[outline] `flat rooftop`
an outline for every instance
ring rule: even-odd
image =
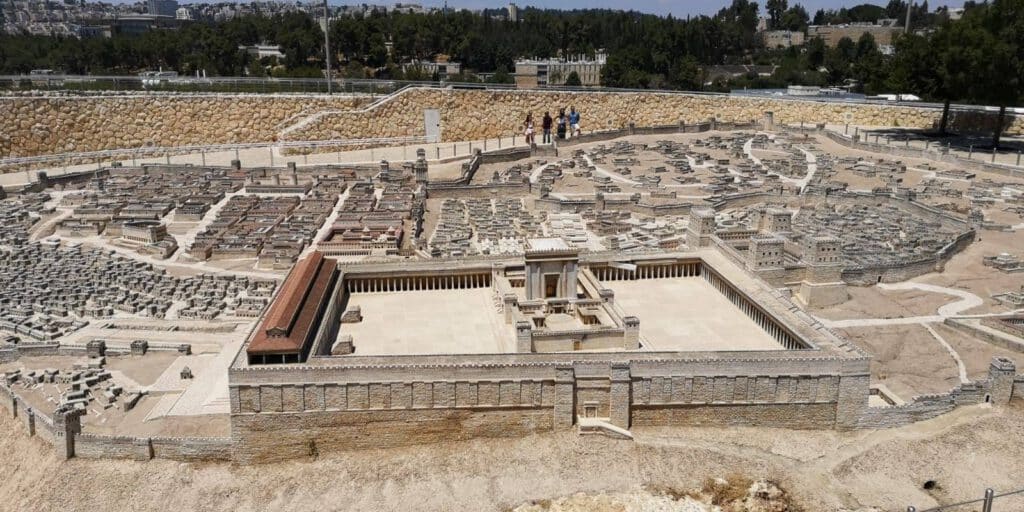
[[[341,325],[339,333],[351,335],[355,349],[354,355],[477,354],[515,352],[513,327],[505,323],[494,302],[492,288],[486,287],[472,289],[355,293],[351,294],[348,307],[360,306],[363,322]]]
[[[644,350],[659,351],[705,351],[784,350],[786,349],[734,305],[708,282],[698,277],[685,277],[603,282],[604,286],[614,291],[616,304],[628,315],[636,315],[640,320],[640,336]]]

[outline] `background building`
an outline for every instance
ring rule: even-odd
[[[175,0],[148,0],[148,13],[152,15],[162,16],[175,17],[178,9],[178,2]]]
[[[805,41],[805,34],[800,31],[778,30],[760,32],[759,35],[765,47],[770,48],[788,48],[792,46],[801,46]]]
[[[812,25],[808,27],[807,37],[811,39],[818,37],[822,38],[828,47],[835,47],[842,38],[849,38],[855,42],[865,33],[872,35],[877,45],[891,45],[895,35],[903,32],[903,27],[895,25],[896,20],[880,20],[878,24],[858,23],[838,25]]]
[[[606,62],[606,53],[598,52],[593,59],[581,57],[575,60],[556,59],[536,60],[526,59],[518,60],[515,65],[515,80],[517,87],[527,88],[550,85],[564,85],[572,71],[577,73],[583,86],[599,86],[601,82],[601,72]]]

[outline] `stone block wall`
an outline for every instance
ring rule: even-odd
[[[70,152],[83,152],[148,146],[171,146],[272,141],[284,127],[318,111],[325,110],[352,110],[367,102],[369,98],[348,96],[208,95],[150,96],[143,95],[125,96],[73,97],[0,97],[0,151],[0,158]]]
[[[939,109],[880,105],[860,105],[719,95],[619,92],[502,91],[415,89],[406,91],[366,112],[352,112],[327,115],[288,136],[295,139],[343,138],[355,133],[368,133],[372,136],[408,136],[423,135],[422,109],[435,108],[441,111],[443,141],[474,140],[521,133],[526,114],[532,111],[536,117],[563,107],[574,106],[581,112],[583,129],[588,132],[627,128],[631,123],[640,129],[657,124],[701,123],[713,118],[726,123],[745,123],[762,119],[766,111],[774,112],[775,122],[780,124],[821,123],[927,128],[937,122],[941,114]],[[1014,119],[1007,133],[1024,132],[1024,119]]]
[[[299,140],[425,136],[423,109],[440,110],[442,141],[477,140],[522,133],[522,124],[528,111],[537,115],[574,105],[581,113],[584,132],[628,129],[631,123],[638,134],[657,125],[695,125],[715,118],[723,125],[761,120],[767,110],[773,112],[776,124],[824,123],[927,128],[939,121],[940,109],[883,105],[860,105],[719,95],[619,92],[494,91],[411,88],[367,106],[368,97],[337,96],[233,95],[116,96],[72,97],[64,96],[0,97],[0,124],[7,128],[0,133],[0,157],[160,146]],[[979,125],[986,114],[956,115],[954,123]],[[1024,116],[1010,119],[1007,134],[1024,133]]]
[[[352,450],[456,441],[480,437],[517,437],[552,430],[553,417],[550,408],[527,408],[485,409],[467,408],[463,409],[381,410],[368,410],[348,412],[330,411],[313,411],[298,413],[264,414],[240,414],[232,416],[232,431],[234,460],[243,463],[260,463],[304,457],[339,450]]]

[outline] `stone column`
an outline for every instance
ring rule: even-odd
[[[609,410],[610,422],[619,427],[626,429],[630,428],[631,404],[631,377],[630,368],[628,363],[612,363],[611,370],[609,400]]]
[[[517,306],[517,296],[513,293],[508,293],[503,295],[502,299],[503,305],[503,310],[506,324],[511,324],[513,320],[513,311]]]
[[[35,414],[33,409],[27,407],[26,412],[24,417],[24,421],[29,436],[34,436],[36,432],[35,425]]]
[[[530,353],[533,351],[532,342],[532,327],[529,321],[518,321],[516,324],[516,351],[519,353]]]
[[[575,382],[574,369],[571,367],[559,367],[555,369],[555,392],[553,425],[556,429],[563,428],[570,428],[574,424],[575,416]]]
[[[627,316],[623,318],[625,330],[623,346],[624,350],[635,350],[639,349],[639,336],[640,322],[638,318],[634,316]]]

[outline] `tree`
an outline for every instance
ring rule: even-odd
[[[976,43],[980,49],[972,92],[974,99],[1000,107],[992,139],[992,146],[998,149],[1005,121],[1007,107],[1021,100],[1024,95],[1024,0],[993,0],[992,3],[967,11],[959,22],[976,37]]]
[[[579,75],[576,71],[571,71],[566,79],[565,84],[567,86],[572,86],[576,87],[583,86]]]
[[[809,15],[802,5],[797,4],[785,11],[782,15],[780,28],[786,30],[801,32],[806,31],[809,21]]]
[[[780,29],[782,20],[783,13],[787,10],[788,5],[787,0],[767,0],[765,6],[766,6],[766,10],[771,20],[771,28],[776,29]]]
[[[692,55],[688,55],[684,58],[679,60],[673,65],[668,80],[671,87],[684,90],[701,90],[703,83],[703,79],[702,72],[696,59]]]

